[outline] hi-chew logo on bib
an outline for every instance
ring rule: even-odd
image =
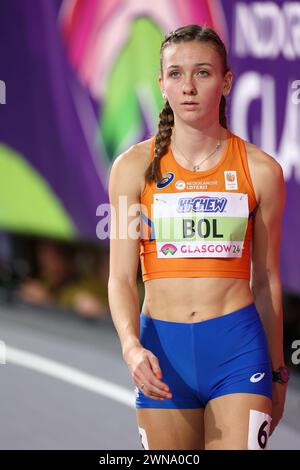
[[[245,235],[247,228],[249,212],[248,201],[248,195],[244,193],[212,192],[202,194],[198,192],[184,192],[180,193],[154,194],[154,206],[153,215],[156,238],[157,258],[225,257],[241,257]]]

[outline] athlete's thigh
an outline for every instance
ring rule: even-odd
[[[244,450],[250,449],[257,450],[266,448],[271,419],[272,409],[272,403],[271,399],[263,395],[248,393],[234,393],[217,397],[209,401],[206,406],[204,414],[205,438],[205,449],[221,449]]]
[[[203,422],[204,408],[182,409],[148,408],[136,408],[136,414],[140,437],[142,445],[145,449],[154,450],[175,450],[179,449],[184,450],[204,450],[204,424]]]

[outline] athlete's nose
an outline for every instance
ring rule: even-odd
[[[196,87],[195,87],[192,79],[190,78],[186,78],[183,84],[183,86],[182,90],[184,95],[192,95],[194,96],[197,92]]]

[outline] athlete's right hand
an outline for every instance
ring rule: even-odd
[[[135,384],[138,388],[142,390],[143,394],[153,399],[162,400],[166,398],[171,398],[172,394],[170,393],[168,385],[161,381],[162,374],[157,357],[150,351],[141,346],[134,346],[127,354],[126,358],[124,358],[128,366]],[[143,389],[141,384],[145,384]]]

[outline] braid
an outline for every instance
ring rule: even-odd
[[[222,95],[220,103],[219,112],[219,121],[222,127],[226,128],[226,129],[228,128],[227,124],[226,111],[226,99],[224,95]]]
[[[224,76],[230,70],[227,63],[227,52],[224,44],[218,35],[216,31],[208,27],[197,24],[191,24],[176,29],[166,35],[161,45],[160,52],[160,74],[163,78],[163,53],[165,48],[172,44],[182,42],[197,41],[211,44],[219,54],[222,66]],[[150,185],[153,181],[157,182],[162,178],[160,164],[161,157],[166,154],[168,145],[170,144],[174,122],[174,113],[167,100],[159,115],[158,131],[155,136],[155,142],[154,157],[152,161],[149,165],[145,173],[145,180]],[[226,106],[226,97],[222,95],[219,106],[219,122],[221,126],[227,129]]]
[[[160,166],[160,160],[167,150],[167,146],[170,144],[173,126],[174,124],[174,114],[167,100],[165,104],[159,115],[158,131],[155,136],[155,141],[154,158],[153,160],[147,169],[145,175],[145,179],[150,182],[154,180],[157,182],[162,178]]]

